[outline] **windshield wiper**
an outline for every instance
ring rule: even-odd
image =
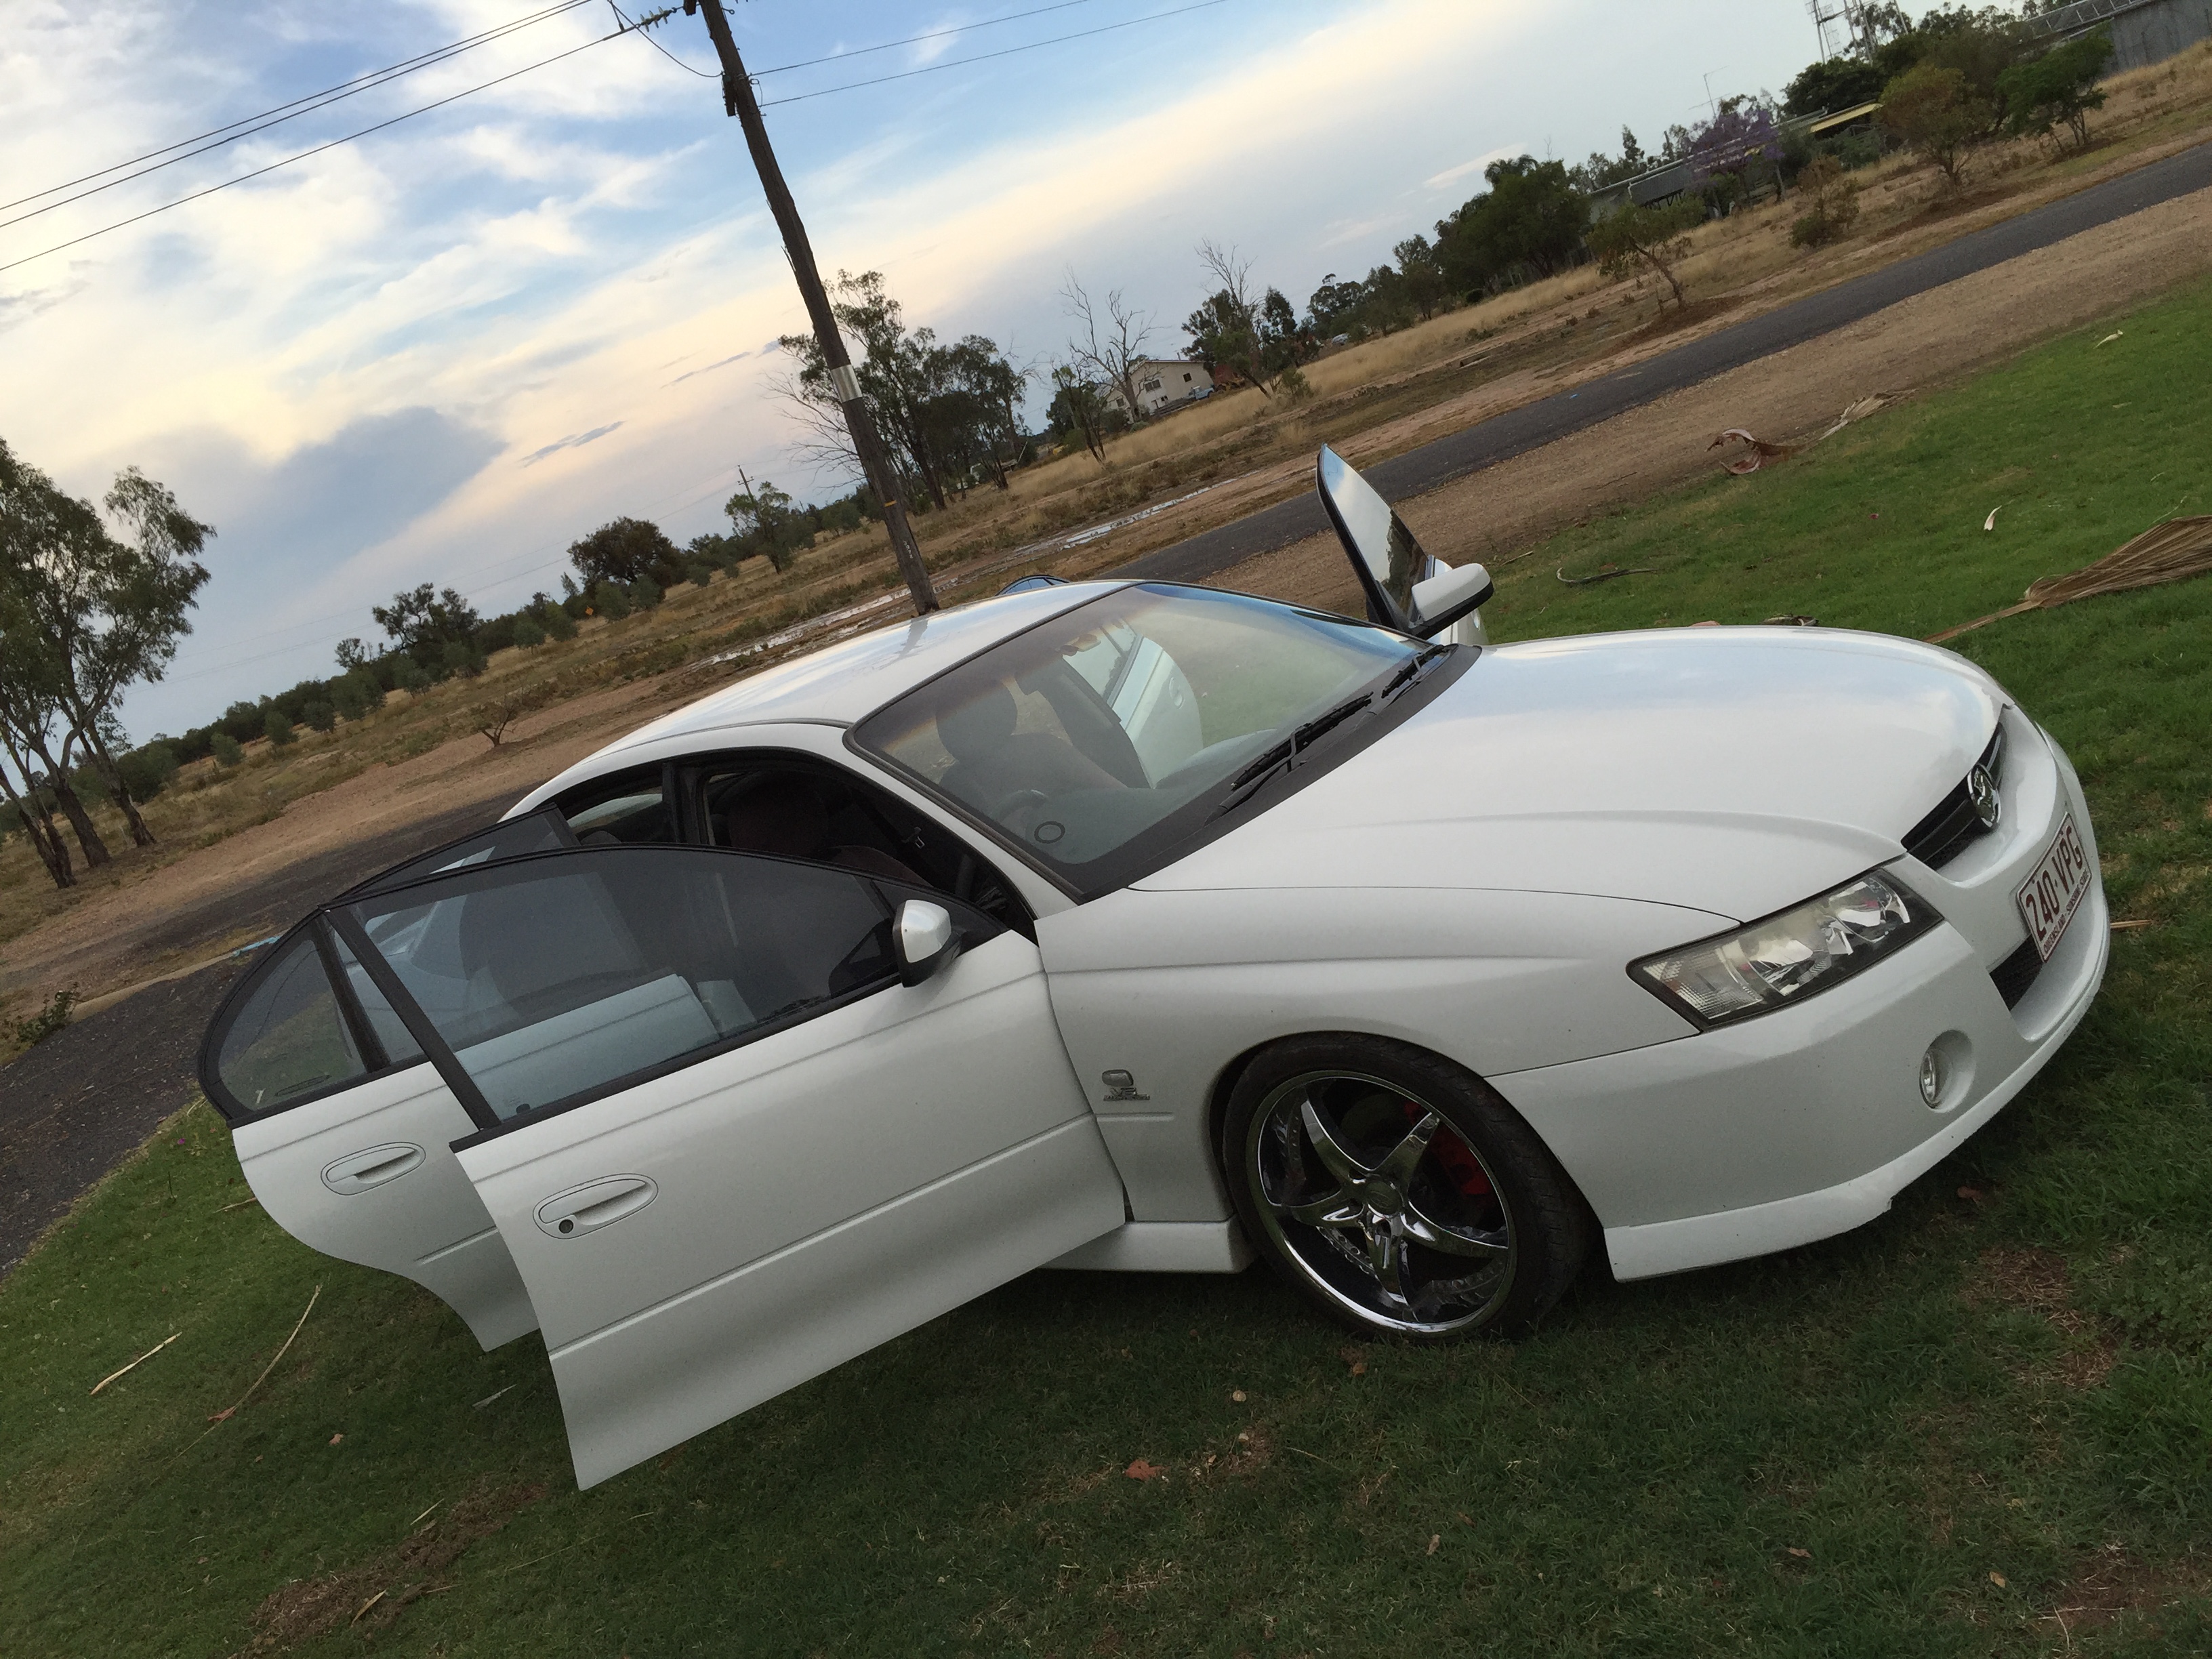
[[[1409,659],[1376,694],[1377,701],[1387,702],[1400,689],[1452,649],[1449,645],[1431,645]]]
[[[1396,691],[1419,674],[1430,664],[1451,650],[1449,646],[1431,646],[1410,659],[1380,689],[1357,694],[1297,727],[1287,742],[1273,746],[1240,773],[1212,816],[1218,817],[1238,807],[1255,796],[1278,771],[1294,767],[1298,757],[1319,738],[1352,717],[1388,702]]]
[[[1274,745],[1237,775],[1229,793],[1217,807],[1213,816],[1218,817],[1240,805],[1248,799],[1276,772],[1289,764],[1295,757],[1297,745],[1295,735],[1292,739]]]

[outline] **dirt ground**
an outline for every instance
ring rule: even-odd
[[[1880,392],[1896,398],[1954,383],[2051,337],[2092,322],[2212,270],[2212,190],[2167,203],[1901,302],[1867,319],[1708,380],[1400,504],[1403,519],[1431,552],[1451,563],[1482,561],[1501,568],[1554,532],[1591,514],[1642,499],[1714,469],[1711,440],[1724,428],[1742,428],[1772,443],[1799,444],[1818,438],[1847,406]],[[1318,536],[1231,567],[1211,580],[1217,585],[1340,610],[1359,608],[1358,587],[1334,536]]]

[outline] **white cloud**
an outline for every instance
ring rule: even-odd
[[[1438,173],[1424,180],[1425,188],[1439,190],[1472,178],[1480,178],[1489,166],[1498,161],[1513,159],[1529,152],[1527,140],[1516,140],[1489,150],[1473,159]]]

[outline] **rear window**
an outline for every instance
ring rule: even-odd
[[[264,1112],[331,1090],[366,1075],[368,1069],[352,1038],[309,929],[303,929],[279,947],[279,955],[260,968],[224,1031],[215,1060],[216,1079],[238,1109],[249,1113]]]

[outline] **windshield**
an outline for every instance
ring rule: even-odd
[[[1133,878],[1139,866],[1191,836],[1241,798],[1294,747],[1347,727],[1319,719],[1386,688],[1429,647],[1385,629],[1236,594],[1193,588],[1134,586],[1119,589],[1005,642],[876,713],[857,728],[854,739],[989,824],[1077,890],[1094,894]]]

